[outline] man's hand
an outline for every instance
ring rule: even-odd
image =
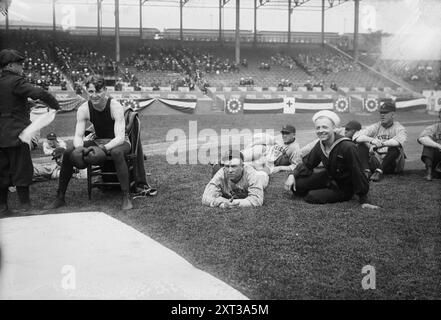
[[[382,141],[376,138],[372,139],[374,140],[371,140],[370,144],[371,144],[378,148],[382,146],[383,146],[383,145]]]
[[[381,208],[378,206],[367,203],[364,203],[360,206],[364,209],[373,209],[375,210]]]
[[[285,182],[284,187],[284,188],[286,191],[290,191],[292,189],[294,191],[296,191],[295,179],[294,175],[290,174]]]
[[[234,201],[224,202],[218,207],[225,209],[230,209],[236,207],[238,207],[239,206],[239,202],[236,200],[232,200]]]

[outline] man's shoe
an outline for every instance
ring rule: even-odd
[[[133,209],[133,206],[130,195],[129,193],[124,193],[123,196],[122,205],[121,209],[124,210],[128,210]]]
[[[2,206],[0,209],[0,218],[2,218],[14,215],[15,213],[15,212],[9,209],[8,206]]]
[[[426,175],[424,176],[425,180],[430,181],[432,181],[433,180],[432,169],[433,168],[429,167],[426,170]]]
[[[382,174],[381,172],[376,170],[372,175],[370,178],[371,181],[375,182],[379,182],[382,178]]]
[[[57,197],[54,201],[44,207],[44,210],[51,210],[56,209],[58,208],[66,205],[65,200],[61,198]]]

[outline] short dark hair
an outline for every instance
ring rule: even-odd
[[[86,83],[85,84],[86,88],[91,84],[95,86],[96,91],[99,91],[105,88],[106,88],[104,78],[100,76],[91,76],[86,79]]]
[[[238,150],[229,149],[222,157],[221,161],[222,163],[228,161],[229,161],[235,158],[239,158],[243,163],[244,159],[243,153]]]

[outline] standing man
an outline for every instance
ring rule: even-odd
[[[365,128],[359,131],[354,135],[353,140],[358,143],[358,147],[360,158],[362,162],[363,168],[367,174],[372,173],[370,180],[376,182],[382,179],[383,174],[401,173],[404,169],[405,157],[403,146],[407,139],[407,131],[398,121],[394,121],[394,116],[396,109],[395,103],[391,102],[385,102],[380,107],[380,121]]]
[[[424,163],[426,168],[426,172],[425,179],[430,182],[433,178],[433,170],[438,167],[441,167],[441,108],[438,115],[439,122],[430,126],[426,127],[422,132],[417,140],[421,144],[423,145],[423,149],[421,159]]]
[[[356,145],[347,137],[340,135],[335,132],[335,128],[340,125],[340,119],[336,113],[326,110],[316,112],[312,119],[314,123],[316,132],[319,140],[305,159],[288,177],[285,183],[285,190],[290,190],[295,194],[304,197],[306,202],[316,204],[322,204],[349,201],[355,194],[359,196],[359,202],[363,205],[367,204],[367,199],[369,188],[369,183],[361,168],[361,164],[358,157]],[[313,170],[321,163],[323,163],[325,170],[314,172]]]
[[[89,100],[80,106],[77,112],[77,120],[73,142],[74,147],[65,151],[63,157],[59,180],[59,184],[56,199],[45,208],[48,209],[54,209],[65,205],[65,194],[70,180],[74,171],[75,159],[72,155],[84,155],[83,150],[88,147],[97,146],[106,154],[112,157],[121,187],[122,195],[122,210],[128,210],[133,208],[133,206],[129,192],[129,174],[125,156],[130,152],[131,146],[125,131],[125,126],[124,109],[120,103],[106,95],[106,89],[103,77],[90,77],[86,82],[86,90],[89,96]],[[95,140],[84,141],[87,121],[89,121],[93,124],[96,136]]]
[[[0,68],[2,68],[2,73],[0,79],[0,216],[13,213],[8,208],[7,200],[8,192],[8,187],[12,185],[17,187],[17,191],[22,212],[28,212],[31,208],[29,190],[29,186],[32,182],[33,172],[33,168],[30,151],[30,146],[19,139],[19,135],[27,126],[31,124],[30,117],[30,111],[27,102],[28,97],[35,100],[39,99],[46,103],[49,107],[56,110],[60,109],[59,105],[56,99],[46,91],[40,88],[27,83],[25,79],[22,75],[23,69],[22,63],[25,59],[24,55],[15,50],[9,49],[0,50]]]

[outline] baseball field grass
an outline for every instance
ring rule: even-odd
[[[87,199],[86,180],[72,179],[67,194],[67,206],[52,212],[36,211],[41,214],[84,211],[103,211],[149,236],[182,256],[195,266],[219,278],[252,299],[441,299],[441,178],[428,183],[423,178],[423,165],[415,156],[406,163],[406,171],[401,176],[389,176],[377,183],[371,183],[370,191],[372,203],[381,206],[379,210],[362,209],[355,198],[346,203],[323,205],[310,205],[282,189],[286,174],[280,173],[272,176],[265,194],[264,206],[257,208],[223,210],[201,206],[201,195],[210,178],[211,168],[207,165],[169,165],[162,154],[148,157],[145,163],[151,181],[159,190],[157,197],[138,198],[134,200],[135,209],[127,212],[119,211],[120,201],[119,192],[94,190],[92,202]],[[277,130],[290,119],[285,116],[255,117],[240,117],[242,121],[222,115],[218,117],[169,117],[167,128],[162,117],[152,117],[142,122],[148,142],[163,141],[168,128],[188,126],[188,121],[196,118],[202,127],[227,128],[273,128]],[[31,198],[36,208],[41,208],[55,196],[57,181],[53,180],[31,185]],[[364,290],[362,286],[363,277],[362,268],[367,265],[375,267],[376,289]],[[416,113],[403,113],[397,117],[403,122],[436,120],[434,116]],[[413,155],[421,151],[421,146],[417,144],[415,136],[424,126],[409,129],[409,142],[406,147]],[[299,115],[294,123],[298,129],[311,129],[311,115]],[[365,125],[376,120],[374,115],[343,115],[343,122],[359,117]],[[12,194],[12,208],[17,204],[16,194]]]

